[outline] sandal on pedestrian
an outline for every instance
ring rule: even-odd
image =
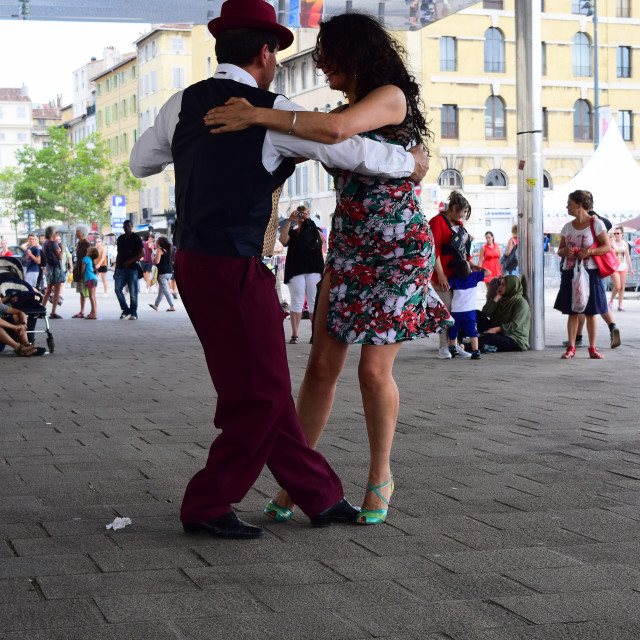
[[[72,318],[85,318],[85,316],[83,312],[78,312],[78,313],[72,316]]]
[[[560,357],[563,359],[570,359],[575,357],[575,345],[574,347],[570,346],[568,346],[566,352]]]
[[[158,311],[158,307],[157,306],[153,304],[149,304],[150,307],[156,311]]]
[[[280,506],[276,504],[272,499],[264,509],[264,514],[271,519],[277,522],[286,522],[290,520],[294,514],[293,510],[288,509]]]
[[[174,312],[176,311],[175,307],[171,307],[166,310],[168,312]]]
[[[297,344],[298,342],[298,336],[291,336],[290,340],[289,341],[290,344]]]
[[[623,312],[627,311],[621,306],[618,306],[618,310],[619,312]]]
[[[604,359],[603,355],[599,353],[596,347],[595,347],[588,349],[590,359]]]
[[[368,510],[362,508],[356,517],[356,524],[377,524],[384,523],[387,517],[388,509]],[[393,475],[389,480],[377,486],[373,486],[368,483],[367,488],[367,492],[373,492],[389,506],[389,501],[395,489]],[[378,490],[389,484],[391,482],[391,493],[388,501]]]
[[[20,357],[29,357],[38,349],[33,345],[25,345],[19,344],[18,348],[15,351],[16,355]]]
[[[62,316],[61,316],[56,313],[50,313],[49,318],[52,319],[62,319]]]
[[[85,319],[89,319],[96,320],[99,318],[95,315],[90,314],[86,316],[85,315]]]

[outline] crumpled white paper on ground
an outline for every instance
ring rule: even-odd
[[[132,524],[132,520],[127,517],[116,517],[112,523],[106,525],[106,530],[110,529],[117,530],[125,528],[128,525]]]

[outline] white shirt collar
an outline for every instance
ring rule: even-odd
[[[254,87],[258,87],[257,82],[253,76],[243,69],[235,65],[227,63],[220,63],[217,67],[213,77],[217,79],[224,79],[233,80]]]

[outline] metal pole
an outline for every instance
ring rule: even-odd
[[[597,0],[594,0],[593,5],[594,45],[594,114],[595,118],[594,144],[594,148],[597,149],[599,144],[600,131],[599,130],[599,86],[598,63],[598,29],[597,6]]]
[[[516,0],[515,9],[516,43],[517,140],[518,174],[518,250],[519,274],[526,277],[526,290],[531,308],[531,320],[530,349],[543,350],[545,345],[544,324],[544,274],[542,189],[543,184],[542,165],[542,131],[541,20],[541,3],[528,0]]]

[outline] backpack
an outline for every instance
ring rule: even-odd
[[[502,265],[504,271],[514,271],[518,266],[518,244],[516,244],[514,248],[508,256],[505,252],[501,257],[500,262]]]
[[[301,224],[299,238],[299,251],[306,253],[312,253],[322,249],[322,243],[319,237],[319,230],[312,220],[307,219]]]
[[[54,267],[60,265],[60,261],[57,257],[53,249],[51,240],[45,243],[44,252],[47,265]]]
[[[595,217],[601,220],[604,224],[607,231],[609,231],[612,227],[613,226],[610,220],[599,214],[598,214],[593,210],[589,212],[590,217]]]
[[[470,255],[471,239],[463,225],[459,225],[459,229],[455,232],[450,222],[444,213],[440,213],[444,219],[451,232],[451,238],[448,244],[442,246],[441,253],[444,255],[452,255],[463,261],[467,261]]]

